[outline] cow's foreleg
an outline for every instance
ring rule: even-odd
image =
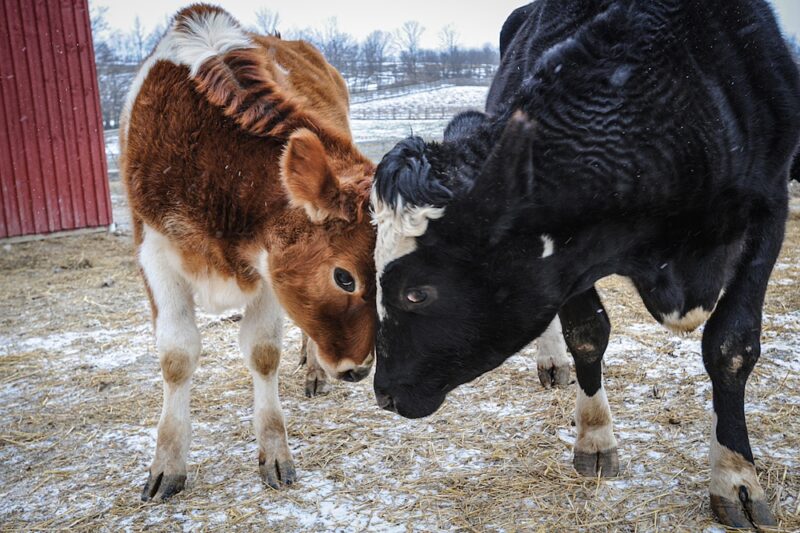
[[[254,426],[258,447],[259,470],[263,481],[273,488],[279,488],[281,484],[290,485],[296,480],[294,464],[288,446],[284,419],[280,404],[278,389],[278,369],[281,351],[283,312],[271,288],[265,282],[261,293],[247,308],[241,323],[240,338],[240,346],[253,380],[254,398]]]
[[[776,216],[773,224],[767,224],[758,231],[751,230],[745,254],[735,277],[708,322],[704,331],[702,347],[704,363],[712,381],[714,410],[710,448],[711,476],[710,493],[712,511],[721,522],[732,527],[775,526],[776,521],[767,503],[764,492],[759,483],[746,427],[744,403],[746,382],[760,354],[760,339],[762,307],[768,279],[779,251],[783,234],[783,218]]]
[[[619,471],[617,448],[610,409],[602,381],[602,358],[607,345],[610,331],[610,323],[597,291],[593,288],[567,301],[559,313],[564,330],[565,341],[574,359],[578,384],[576,419],[577,436],[574,449],[574,465],[577,472],[583,475],[608,477],[617,475]]]
[[[156,452],[141,496],[142,500],[157,499],[166,499],[182,490],[186,480],[186,461],[191,437],[190,402],[191,377],[198,363],[201,349],[200,336],[194,320],[194,305],[191,289],[183,278],[170,267],[162,251],[146,238],[142,246],[140,260],[150,298],[154,319],[157,348],[163,377],[163,407],[158,426]]]
[[[565,342],[563,337],[561,323],[558,317],[555,317],[543,334],[539,338],[537,342],[538,346],[536,357],[538,376],[542,385],[548,389],[552,387],[564,387],[569,384],[570,376],[570,363]]]
[[[324,395],[328,392],[329,384],[327,380],[327,374],[317,361],[318,356],[316,343],[303,332],[302,335],[301,358],[301,366],[306,364],[305,389],[305,395],[309,398],[320,395]]]

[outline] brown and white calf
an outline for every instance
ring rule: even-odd
[[[191,378],[202,349],[194,313],[196,303],[211,311],[245,308],[238,342],[252,376],[259,468],[263,480],[273,488],[296,480],[278,395],[277,369],[281,350],[283,309],[311,337],[317,362],[330,375],[352,382],[366,377],[372,364],[375,322],[373,249],[374,237],[367,210],[374,165],[354,147],[348,124],[348,94],[342,78],[309,43],[247,33],[226,11],[208,5],[194,5],[179,12],[135,78],[121,118],[121,167],[133,217],[135,244],[151,306],[164,385],[163,409],[158,426],[157,447],[141,498],[167,498],[183,489],[191,430],[189,408]]]

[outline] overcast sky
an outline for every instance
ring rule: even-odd
[[[435,48],[439,46],[438,33],[444,25],[451,24],[459,31],[461,44],[467,46],[481,46],[486,43],[497,44],[500,29],[507,15],[515,8],[528,2],[515,0],[466,1],[462,0],[410,0],[374,1],[318,0],[261,1],[255,0],[221,0],[216,3],[227,9],[242,22],[249,25],[255,23],[254,12],[262,6],[278,12],[280,16],[279,29],[285,32],[293,28],[320,28],[329,17],[336,17],[341,30],[351,34],[360,40],[375,29],[392,30],[408,20],[417,20],[426,28],[422,43],[424,47]],[[90,6],[108,6],[107,18],[112,28],[129,31],[135,16],[139,16],[148,32],[191,0],[90,0]],[[772,0],[787,34],[800,35],[800,0]]]

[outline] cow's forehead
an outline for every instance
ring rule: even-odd
[[[396,198],[394,205],[384,202],[374,190],[371,197],[373,216],[373,222],[377,228],[377,235],[375,253],[375,258],[378,314],[380,319],[384,319],[385,311],[382,302],[381,278],[387,265],[397,259],[413,252],[417,249],[416,239],[425,234],[428,228],[429,221],[441,218],[444,214],[446,208],[429,205],[418,206],[406,204],[401,197]]]

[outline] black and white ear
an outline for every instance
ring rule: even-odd
[[[396,208],[401,204],[405,206],[444,206],[452,197],[452,192],[439,180],[431,172],[431,165],[425,154],[425,143],[420,137],[410,137],[400,142],[389,152],[384,156],[377,168],[373,184],[373,195],[384,204]]]
[[[456,142],[462,139],[468,138],[487,121],[487,114],[474,110],[458,113],[448,124],[444,132],[443,137],[443,142]]]
[[[519,206],[531,198],[534,182],[534,172],[532,154],[532,148],[535,126],[523,111],[516,111],[507,124],[500,139],[496,144],[468,196],[468,200],[486,231],[489,238],[489,245],[493,246],[500,242],[515,221]]]

